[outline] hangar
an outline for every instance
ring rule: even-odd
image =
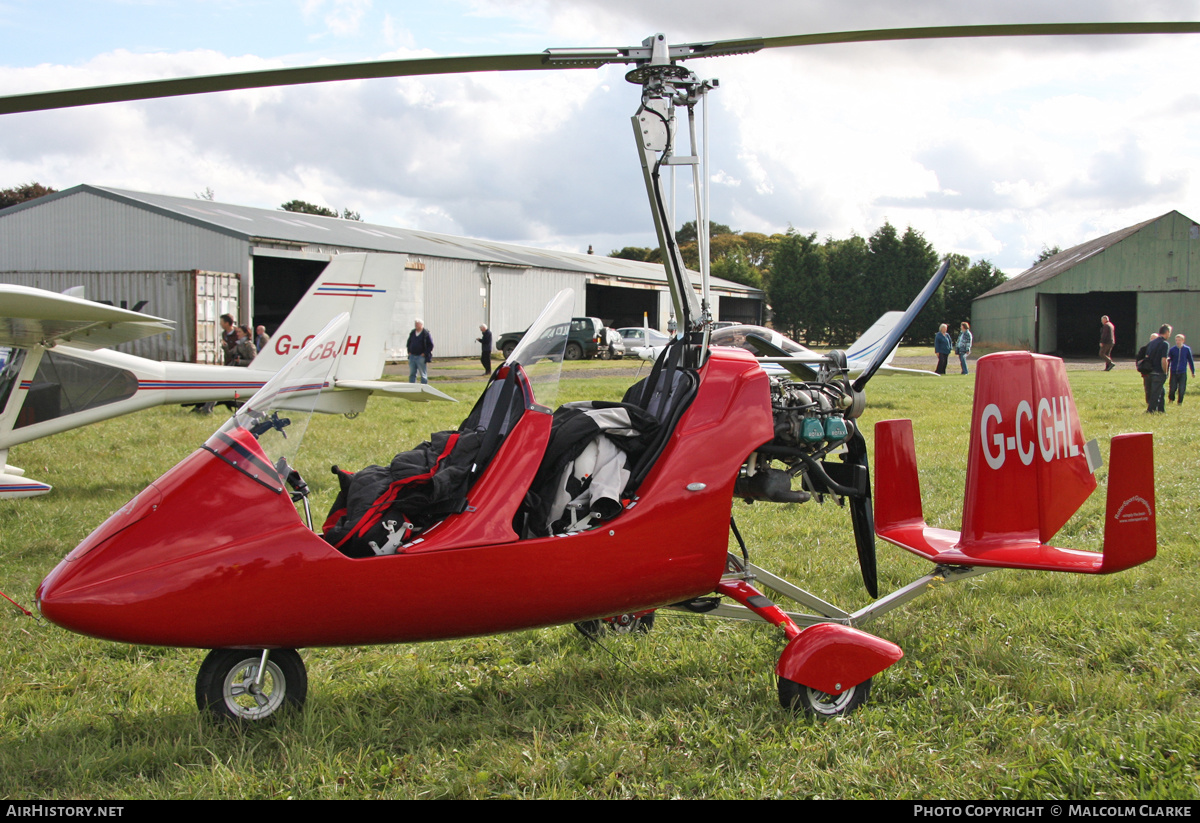
[[[167,295],[162,285],[167,282],[217,294],[208,311],[234,314],[242,323],[265,325],[270,332],[283,319],[335,253],[368,252],[402,255],[405,275],[413,280],[414,301],[397,305],[390,337],[393,350],[401,348],[415,316],[421,316],[433,333],[440,356],[463,356],[477,353],[478,324],[485,323],[498,333],[526,328],[550,297],[565,287],[575,288],[576,315],[598,316],[610,326],[641,325],[644,312],[654,328],[666,328],[671,304],[662,266],[589,254],[545,250],[332,218],[88,185],[81,185],[0,211],[0,281],[56,290],[84,284],[89,296],[177,320],[179,330],[197,329],[193,343],[143,355],[167,359],[204,361],[202,337],[211,334],[217,316],[196,318],[199,294]],[[717,319],[762,323],[765,295],[761,290],[714,278],[711,286]]]
[[[1114,354],[1132,358],[1137,348],[1164,323],[1170,323],[1176,330],[1200,339],[1200,225],[1176,210],[1062,251],[976,298],[972,305],[972,323],[976,344],[992,348],[1019,348],[1047,354],[1090,356],[1097,355],[1101,316],[1108,315],[1118,331]]]

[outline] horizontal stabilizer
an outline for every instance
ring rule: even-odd
[[[404,399],[416,402],[439,401],[457,402],[457,400],[429,385],[423,384],[376,380],[349,380],[335,379],[333,388],[341,390],[361,390],[371,392],[380,392],[398,399]]]
[[[47,493],[52,489],[50,485],[24,477],[24,471],[16,467],[3,465],[0,474],[0,499],[8,499],[32,497]]]
[[[875,433],[875,523],[878,536],[941,565],[1012,568],[1083,573],[1112,573],[1151,560],[1157,552],[1153,479],[1152,435],[1132,434],[1113,437],[1112,446],[1103,554],[1048,546],[1034,536],[1023,538],[965,540],[959,532],[928,527],[924,521],[917,472],[912,424],[908,419],[877,422]]]

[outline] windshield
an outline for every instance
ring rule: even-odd
[[[519,364],[526,374],[537,402],[542,405],[553,408],[557,394],[562,364],[574,306],[574,291],[568,288],[561,291],[549,302],[526,332],[512,354],[506,361],[507,365]]]
[[[258,445],[280,477],[271,479],[270,485],[276,485],[286,478],[286,469],[293,466],[302,438],[322,390],[332,385],[332,376],[341,353],[349,322],[349,314],[343,313],[336,317],[310,341],[209,439],[206,446],[220,457],[234,440],[245,439],[237,436],[244,431],[258,441]],[[231,463],[240,470],[249,471],[238,463]],[[253,474],[260,482],[265,479]]]
[[[732,325],[713,331],[710,340],[710,345],[730,346],[742,348],[759,356],[765,353],[753,344],[755,339],[762,340],[790,355],[809,353],[810,350],[773,330],[753,325]]]

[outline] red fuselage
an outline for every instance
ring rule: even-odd
[[[53,622],[79,633],[122,642],[193,647],[310,647],[420,641],[485,634],[578,621],[669,604],[713,592],[725,568],[733,486],[744,458],[773,435],[767,377],[752,356],[738,350],[717,348],[701,370],[699,390],[631,506],[599,528],[566,536],[519,540],[511,524],[541,460],[550,431],[551,415],[531,409],[520,419],[469,496],[471,509],[427,529],[420,541],[395,555],[352,560],[303,525],[286,491],[275,492],[205,450],[194,452],[106,521],[57,566],[37,591],[42,613]]]

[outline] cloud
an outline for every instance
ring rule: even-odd
[[[885,219],[915,225],[941,250],[988,255],[1004,268],[1023,267],[1043,243],[1066,245],[1175,209],[1200,216],[1192,169],[1200,159],[1200,98],[1178,79],[1196,76],[1196,36],[1143,38],[1053,38],[855,45],[788,50],[693,62],[696,72],[722,80],[710,103],[713,218],[744,230],[871,234]],[[576,250],[655,244],[629,121],[638,104],[638,89],[623,80],[624,67],[592,71],[511,73],[347,82],[14,116],[0,128],[0,164],[16,177],[4,186],[34,179],[59,188],[85,182],[187,195],[211,186],[221,200],[271,207],[295,197],[360,210],[368,220]],[[113,48],[74,63],[11,65],[0,71],[0,93],[327,61],[464,53],[535,52],[550,46],[630,45],[659,30],[675,41],[887,26],[1085,19],[1196,19],[1200,3],[1061,2],[1001,2],[968,6],[948,0],[913,2],[685,2],[473,0],[399,12],[380,3],[313,0],[293,14],[302,33],[319,35],[312,54],[267,58],[293,48],[272,40],[269,19],[256,21],[262,46],[240,56],[212,48],[168,48],[148,54]],[[679,178],[680,222],[690,218],[691,193]]]

